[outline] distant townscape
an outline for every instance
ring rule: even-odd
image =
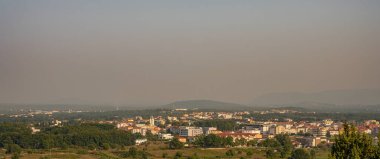
[[[20,110],[12,113],[2,114],[1,119],[0,129],[4,131],[0,135],[0,144],[9,152],[7,146],[11,145],[22,149],[51,150],[55,152],[62,148],[66,149],[78,147],[90,156],[96,156],[100,155],[122,157],[131,157],[130,151],[136,151],[135,157],[165,158],[171,155],[195,157],[187,152],[198,151],[195,155],[201,154],[211,157],[241,157],[284,158],[293,156],[303,153],[312,158],[320,158],[335,157],[332,148],[336,143],[338,138],[349,131],[364,135],[369,138],[371,145],[377,144],[380,125],[378,113],[325,113],[311,112],[292,107],[281,107],[264,110],[239,111],[200,109],[192,106],[188,108],[183,107],[171,109],[167,108],[156,109],[134,110],[97,111],[83,110]],[[160,155],[158,150],[164,151]],[[217,155],[212,153],[222,153]],[[127,147],[128,151],[124,151]],[[28,136],[20,137],[29,134]]]

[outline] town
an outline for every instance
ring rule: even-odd
[[[221,137],[232,137],[233,141],[244,140],[248,142],[254,140],[258,142],[262,141],[268,138],[272,138],[278,134],[287,134],[291,136],[292,142],[293,145],[298,148],[307,147],[315,147],[321,144],[330,144],[330,138],[343,132],[343,122],[335,122],[330,119],[325,119],[321,121],[304,121],[296,122],[289,118],[286,122],[266,121],[256,121],[249,118],[243,118],[242,115],[246,115],[250,113],[245,111],[243,112],[235,112],[231,113],[225,112],[199,112],[188,114],[184,114],[178,117],[174,116],[168,116],[164,117],[160,116],[152,116],[148,119],[144,119],[140,116],[136,116],[135,118],[130,118],[120,121],[103,121],[106,122],[116,124],[119,129],[132,132],[133,133],[139,133],[144,137],[148,131],[163,140],[170,140],[174,138],[178,138],[180,142],[186,143],[187,146],[192,143],[197,136],[204,135],[214,134]],[[237,119],[236,124],[242,126],[236,130],[226,131],[218,130],[218,127],[200,127],[192,126],[196,120],[215,120],[220,119],[226,120],[233,119]],[[379,121],[373,120],[365,120],[365,121],[357,125],[358,131],[364,133],[375,136],[376,141],[380,125]],[[172,124],[176,122],[189,124],[185,126],[176,126]],[[140,144],[146,141],[146,139],[138,139],[135,144]],[[239,146],[246,146],[244,142],[242,145],[236,145]]]
[[[201,154],[205,151],[222,151],[227,156],[234,154],[229,150],[244,149],[248,157],[252,157],[250,151],[257,151],[256,153],[269,159],[271,154],[282,158],[291,155],[291,149],[307,149],[315,155],[318,149],[320,159],[328,156],[328,152],[338,136],[344,133],[346,124],[355,125],[355,131],[370,136],[373,143],[378,143],[378,137],[380,124],[377,118],[367,114],[355,115],[360,117],[358,121],[339,119],[337,114],[326,114],[314,112],[302,112],[286,108],[280,108],[264,110],[234,111],[191,109],[158,109],[129,111],[131,110],[103,111],[94,112],[83,110],[76,111],[68,110],[39,110],[17,111],[17,113],[1,114],[1,120],[16,122],[22,120],[27,124],[25,128],[31,130],[31,135],[48,134],[52,131],[58,133],[65,129],[72,129],[74,135],[80,133],[75,130],[81,127],[91,130],[94,128],[99,129],[101,134],[104,130],[118,132],[125,141],[117,141],[111,143],[112,138],[99,142],[83,144],[91,150],[109,150],[104,145],[110,144],[117,149],[115,145],[139,147],[143,150],[152,149],[151,143],[159,145],[163,149],[187,152],[191,149],[198,150],[204,149]],[[50,148],[49,144],[44,146],[28,146],[32,148],[43,149]],[[73,141],[68,141],[67,145],[78,145]],[[93,141],[91,135],[82,134]],[[148,153],[154,158],[155,151]],[[334,115],[334,119],[324,117]],[[62,147],[60,142],[55,147]],[[5,124],[2,129],[7,129]],[[131,156],[127,153],[124,157]],[[90,114],[95,116],[86,117]],[[0,140],[0,142],[7,142],[4,140]],[[288,146],[288,151],[284,148]]]
[[[344,133],[347,125],[353,125],[356,132],[369,136],[372,144],[377,144],[380,125],[378,113],[327,113],[302,110],[292,107],[278,107],[261,110],[253,108],[249,110],[235,111],[219,109],[179,108],[170,109],[166,108],[154,109],[126,110],[96,111],[84,110],[69,110],[40,109],[18,110],[11,113],[2,114],[0,119],[2,122],[25,123],[24,129],[29,129],[33,138],[42,134],[49,135],[53,132],[57,135],[53,138],[69,138],[63,146],[59,143],[51,143],[44,146],[44,142],[51,142],[46,138],[39,141],[42,145],[34,143],[25,143],[23,148],[46,149],[51,147],[60,148],[80,146],[82,148],[104,152],[111,150],[109,156],[130,157],[130,152],[125,154],[116,147],[141,148],[141,154],[147,154],[154,158],[161,157],[165,153],[175,156],[177,152],[185,154],[194,151],[207,156],[209,152],[220,153],[225,155],[211,155],[210,158],[220,156],[231,157],[235,152],[244,151],[246,155],[234,155],[238,158],[245,156],[251,158],[254,151],[258,158],[262,157],[271,158],[276,156],[282,158],[292,155],[293,150],[304,149],[318,158],[325,158],[329,156],[329,152],[338,137]],[[107,137],[107,133],[117,133],[112,138]],[[106,135],[98,140],[98,135]],[[82,142],[76,142],[78,136]],[[2,129],[7,129],[7,124],[5,124]],[[94,135],[92,131],[100,131]],[[187,156],[194,156],[194,154],[187,154]],[[5,140],[0,140],[0,142],[8,142]],[[16,124],[11,127],[21,126]],[[153,145],[159,146],[158,150]],[[350,120],[346,119],[348,115]]]

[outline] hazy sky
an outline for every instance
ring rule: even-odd
[[[121,104],[160,104],[178,100],[195,99],[209,99],[243,103],[249,103],[256,97],[265,93],[294,91],[307,92],[342,89],[380,88],[380,0],[369,1],[363,0],[300,1],[206,0],[174,0],[128,1],[64,0],[60,1],[22,0],[0,0],[0,103],[98,103]]]

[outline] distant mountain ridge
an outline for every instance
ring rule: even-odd
[[[225,110],[240,110],[251,109],[253,108],[245,105],[233,103],[216,101],[210,100],[185,100],[183,101],[178,101],[168,104],[162,106],[163,108],[174,109],[184,108],[185,109],[206,109]]]
[[[255,99],[253,103],[255,105],[284,105],[295,104],[299,105],[301,103],[309,103],[307,104],[313,103],[319,105],[323,103],[330,105],[375,105],[380,104],[380,89],[362,89],[358,90],[345,90],[327,91],[311,93],[290,92],[288,93],[272,93],[261,96]]]

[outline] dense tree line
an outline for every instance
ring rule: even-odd
[[[193,143],[194,145],[206,148],[214,147],[213,148],[219,147],[223,147],[234,146],[233,138],[231,137],[226,137],[226,138],[218,136],[214,134],[210,134],[208,135],[203,135],[197,136],[194,142]]]
[[[279,134],[274,137],[275,138],[269,139],[267,139],[263,141],[258,144],[260,146],[269,148],[267,155],[271,156],[272,152],[268,152],[270,151],[277,150],[279,153],[280,151],[280,157],[283,158],[289,156],[293,149],[293,146],[290,139],[289,135],[285,134]]]
[[[218,119],[214,120],[202,120],[194,122],[194,125],[200,127],[216,127],[219,129],[217,130],[226,131],[230,131],[235,130],[239,128],[239,125],[235,123],[237,122],[234,120],[221,120]]]
[[[68,126],[56,127],[49,127],[43,128],[40,132],[33,134],[31,130],[28,125],[16,123],[0,123],[0,147],[5,147],[8,145],[15,144],[23,148],[37,149],[60,148],[66,148],[72,146],[77,146],[86,147],[92,149],[106,149],[112,146],[126,146],[134,144],[135,140],[138,136],[127,132],[116,129],[113,125],[103,124],[81,124]]]
[[[169,110],[165,109],[148,109],[144,110],[133,110],[103,111],[99,111],[81,112],[69,113],[65,112],[55,113],[51,115],[43,114],[37,114],[33,116],[29,116],[14,118],[16,117],[10,117],[9,115],[5,115],[0,118],[0,122],[23,122],[28,123],[35,122],[52,121],[53,119],[62,120],[71,120],[78,119],[95,121],[104,120],[120,120],[126,118],[132,118],[136,116],[141,116],[144,118],[148,118],[153,115],[154,116],[159,116],[176,115],[184,113],[185,112],[173,112]],[[18,112],[15,114],[22,113],[27,113],[25,112]]]
[[[309,150],[301,148],[297,149],[296,149],[292,152],[290,157],[288,158],[291,159],[315,159],[316,157],[316,151],[313,149]]]
[[[71,113],[55,113],[51,115],[37,114],[33,116],[28,116],[15,118],[8,115],[5,115],[0,118],[0,122],[15,122],[36,123],[50,121],[54,119],[63,120],[73,120],[77,119],[88,120],[92,121],[95,120],[120,120],[124,118],[132,118],[136,116],[141,116],[144,118],[148,118],[153,115],[154,116],[164,116],[162,117],[171,116],[180,116],[185,113],[199,112],[201,110],[193,111],[172,111],[168,109],[148,109],[144,110],[136,110],[102,111],[98,111]],[[373,119],[376,120],[380,120],[380,116],[376,113],[367,112],[349,113],[324,113],[326,112],[310,113],[300,112],[298,113],[273,113],[263,114],[255,113],[248,115],[244,115],[244,117],[252,118],[258,121],[264,121],[277,119],[279,121],[284,121],[289,118],[295,121],[312,121],[316,120],[319,121],[325,119],[330,119],[338,121],[343,121],[354,120],[359,122],[365,120]],[[222,130],[233,130],[234,120],[218,120],[211,122],[206,123],[202,120],[194,124],[200,125],[204,125],[219,126],[218,128]],[[231,121],[225,125],[224,127],[223,123],[227,121]],[[207,110],[210,111],[218,111],[216,110]],[[21,113],[26,113],[24,112],[18,112]]]
[[[210,135],[200,135],[196,137],[193,143],[196,146],[207,148],[229,147],[238,146],[256,146],[257,144],[257,140],[253,140],[247,141],[247,140],[243,138],[239,139],[235,139],[235,142],[234,139],[231,137],[221,137],[217,135],[213,134],[208,134]]]
[[[168,147],[169,145],[169,149],[180,149],[184,147],[184,144],[180,142],[178,138],[174,138],[169,142]]]
[[[124,151],[114,152],[116,155],[122,158],[136,158],[147,159],[149,155],[146,151],[147,150],[139,150],[135,147],[131,147],[127,150],[129,151]]]

